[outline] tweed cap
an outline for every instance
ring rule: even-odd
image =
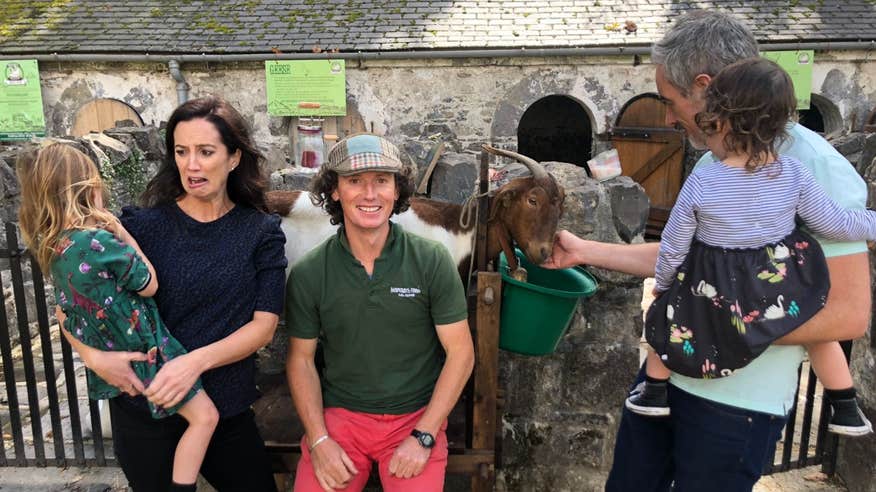
[[[376,135],[365,133],[360,133],[349,136],[335,144],[329,152],[327,162],[322,165],[324,170],[336,172],[340,175],[348,175],[371,171],[379,171],[397,173],[404,168],[398,148],[388,140]]]

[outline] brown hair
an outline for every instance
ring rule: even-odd
[[[330,216],[330,221],[332,225],[343,224],[344,220],[343,212],[340,202],[333,199],[331,195],[338,187],[338,175],[336,171],[323,169],[313,178],[310,187],[310,197],[314,205],[323,207]],[[394,203],[392,215],[398,214],[407,210],[410,205],[410,200],[415,191],[414,174],[413,167],[409,165],[404,165],[401,171],[394,174],[399,197]]]
[[[700,129],[708,136],[719,131],[719,125],[730,125],[723,142],[728,151],[748,155],[746,169],[755,170],[769,155],[776,155],[776,150],[787,137],[787,123],[796,119],[796,101],[792,81],[786,72],[772,61],[759,57],[755,57],[738,61],[722,69],[711,82],[706,92],[706,108],[695,117]]]
[[[19,223],[24,241],[44,273],[49,274],[56,247],[61,242],[63,231],[71,229],[104,228],[118,220],[111,213],[96,203],[96,194],[106,200],[106,191],[95,164],[88,156],[70,145],[54,143],[42,148],[31,148],[19,155],[16,166],[21,188],[21,203],[19,211]]]
[[[233,203],[247,205],[266,212],[265,195],[267,180],[258,163],[264,157],[253,142],[249,128],[246,122],[233,106],[223,99],[215,96],[209,96],[187,101],[174,110],[167,124],[165,137],[166,157],[156,175],[149,183],[140,200],[143,205],[147,207],[171,203],[180,197],[185,193],[175,159],[175,149],[174,133],[176,126],[181,122],[197,119],[203,119],[212,123],[219,133],[229,154],[241,150],[240,164],[229,175],[226,187],[229,197]]]

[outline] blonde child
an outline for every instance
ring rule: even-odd
[[[135,395],[148,385],[165,362],[186,352],[161,321],[155,303],[151,298],[159,288],[154,269],[133,238],[103,204],[105,190],[96,166],[86,155],[69,145],[55,143],[46,147],[25,152],[19,159],[17,169],[22,191],[19,219],[24,240],[41,267],[54,281],[57,305],[64,314],[59,316],[65,337],[76,347],[80,343],[104,351],[140,352],[146,355],[130,364],[139,381],[116,381],[119,387],[111,385],[90,369],[86,372],[91,399],[110,399],[125,393]],[[198,381],[181,403],[171,408],[162,408],[150,403],[153,419],[179,413],[189,424],[177,445],[174,457],[171,490],[195,490],[195,482],[208,445],[218,420],[217,410]]]
[[[864,210],[845,210],[828,197],[800,161],[775,151],[786,136],[786,126],[795,113],[796,101],[791,80],[774,62],[754,57],[729,65],[716,75],[706,91],[706,108],[696,118],[717,161],[696,169],[685,182],[662,235],[656,270],[656,299],[646,315],[645,336],[653,349],[648,353],[645,387],[626,400],[626,407],[638,415],[669,416],[666,385],[671,370],[689,377],[709,378],[729,376],[759,355],[775,340],[799,327],[823,307],[830,286],[826,262],[817,241],[796,226],[795,217],[799,216],[808,228],[826,238],[845,241],[876,239],[876,213]],[[823,384],[833,411],[828,429],[841,435],[865,435],[873,429],[858,407],[849,369],[838,342],[807,345],[813,369]]]

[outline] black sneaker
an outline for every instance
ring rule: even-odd
[[[833,412],[828,427],[828,431],[834,433],[847,436],[861,436],[866,435],[872,432],[872,424],[866,417],[858,406],[856,399],[847,399],[831,400],[830,402]]]
[[[668,396],[667,383],[655,383],[643,382],[638,385],[630,394],[625,403],[626,408],[639,415],[655,417],[664,417],[670,415],[670,409],[668,405]]]

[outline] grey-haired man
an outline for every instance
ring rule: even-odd
[[[613,465],[605,490],[630,492],[706,490],[736,492],[750,490],[772,458],[794,396],[798,368],[804,354],[800,344],[862,337],[869,323],[870,304],[867,248],[865,243],[833,243],[819,239],[828,261],[831,287],[826,306],[817,315],[731,377],[714,380],[695,379],[673,374],[669,383],[670,418],[658,419],[637,415],[624,408],[617,438]],[[652,49],[652,61],[656,66],[656,86],[667,107],[667,123],[683,127],[693,147],[704,149],[705,138],[693,119],[704,106],[704,92],[717,72],[730,63],[758,55],[757,44],[749,29],[731,16],[717,11],[696,11],[682,16]],[[864,208],[867,188],[852,166],[822,138],[797,123],[789,128],[790,139],[779,151],[800,159],[833,199],[850,208]],[[618,245],[583,240],[566,231],[559,232],[548,266],[559,268],[581,263],[643,276],[653,276],[659,244]],[[714,160],[708,152],[697,165]],[[641,371],[636,384],[645,378]]]

